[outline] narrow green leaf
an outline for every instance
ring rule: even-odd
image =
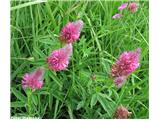
[[[11,88],[11,92],[20,100],[25,103],[26,101],[27,103],[27,98],[20,92],[17,90],[15,89],[17,88]]]
[[[56,118],[58,110],[59,102],[59,100],[56,100],[56,102],[54,112],[54,120]]]
[[[46,91],[40,91],[36,92],[36,90],[34,94],[38,94],[47,95],[50,93]]]
[[[106,112],[107,111],[108,111],[107,105],[105,104],[107,104],[106,101],[102,96],[99,95],[97,96],[98,100]]]
[[[68,111],[70,118],[70,119],[74,119],[73,114],[73,112],[70,105],[68,105]]]
[[[17,102],[11,102],[11,107],[17,108],[18,107],[25,107],[25,103],[20,101],[15,101]]]
[[[38,105],[38,99],[36,95],[34,94],[32,94],[32,100],[35,105]]]
[[[43,3],[41,2],[46,2],[46,0],[35,0],[37,1],[33,1],[22,4],[12,7],[11,6],[11,11],[14,10],[18,9],[29,6],[36,4]]]
[[[53,97],[50,93],[49,98],[49,106],[50,110],[52,110],[53,98]]]
[[[61,89],[62,85],[62,82],[58,79],[57,78],[56,76],[55,78],[52,72],[49,72],[49,75],[52,79],[53,80],[58,84]]]
[[[93,94],[93,97],[92,95],[90,106],[91,104],[91,109],[97,102],[97,94],[95,94],[97,93]]]
[[[102,106],[105,111],[107,112],[110,117],[111,117],[112,112],[110,108],[107,106],[110,104],[112,104],[105,99],[105,98],[100,95],[97,95],[98,100]]]
[[[76,110],[78,110],[84,106],[84,101],[80,101],[77,106]]]
[[[51,94],[57,99],[61,101],[63,101],[63,98],[62,93],[56,91]]]
[[[41,58],[45,58],[47,56],[38,48],[35,47],[33,48],[35,53],[39,55]]]

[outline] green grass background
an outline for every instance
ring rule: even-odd
[[[123,12],[123,17],[119,19],[113,20],[112,16],[119,11],[116,8],[126,1],[99,1],[101,0],[93,1],[51,1],[43,3],[32,1],[11,1],[11,82],[11,116],[25,117],[28,116],[28,99],[25,92],[22,88],[21,84],[22,76],[27,72],[31,72],[38,67],[46,65],[46,58],[51,52],[51,51],[62,47],[62,45],[58,39],[59,33],[61,29],[67,22],[82,19],[84,22],[84,27],[82,30],[80,39],[72,45],[75,47],[72,55],[68,69],[65,71],[56,72],[46,69],[46,71],[43,88],[35,91],[32,95],[32,102],[31,100],[32,111],[31,116],[42,118],[107,118],[112,118],[115,108],[122,104],[128,108],[132,113],[131,118],[148,118],[149,114],[149,95],[148,72],[148,53],[149,49],[148,44],[148,13],[149,9],[147,1],[139,1],[139,9],[135,14],[131,14],[126,8]],[[142,49],[140,67],[127,79],[127,83],[120,89],[118,89],[114,86],[113,81],[109,76],[111,66],[122,52],[136,49],[139,47]],[[94,75],[96,76],[96,80],[91,80]]]

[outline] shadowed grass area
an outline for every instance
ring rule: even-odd
[[[61,29],[67,22],[82,19],[84,22],[84,27],[82,30],[80,39],[73,44],[73,54],[68,69],[65,71],[56,72],[46,69],[43,89],[34,91],[32,95],[31,110],[31,116],[42,118],[96,118],[102,119],[113,118],[113,114],[117,106],[122,105],[127,107],[132,113],[131,118],[149,118],[149,95],[148,72],[149,57],[148,53],[149,49],[148,44],[148,1],[139,1],[139,8],[137,12],[133,14],[126,9],[123,12],[122,18],[113,20],[112,16],[119,11],[116,9],[125,1],[54,1],[50,0],[49,2],[41,1],[11,1],[11,116],[29,116],[28,103],[28,99],[26,94],[21,85],[22,76],[27,72],[31,72],[39,66],[46,66],[46,57],[54,50],[63,47],[58,38]],[[113,83],[113,80],[110,76],[110,68],[111,66],[122,52],[136,49],[138,47],[142,49],[140,67],[128,78],[126,84],[121,89],[117,89]],[[95,80],[92,79],[96,76]]]

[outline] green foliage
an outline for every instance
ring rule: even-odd
[[[90,119],[97,118],[102,119],[113,118],[113,113],[117,106],[122,105],[127,107],[132,114],[131,118],[137,118],[141,119],[148,118],[149,114],[149,108],[148,63],[148,2],[142,1],[139,2],[139,8],[136,13],[132,14],[126,9],[123,12],[123,17],[119,19],[113,20],[112,16],[118,12],[117,7],[125,1],[55,1],[49,0],[48,2],[36,1],[11,1],[11,116],[32,116],[42,118],[86,118]],[[55,72],[47,69],[46,64],[46,58],[51,52],[51,51],[62,47],[62,45],[58,39],[59,33],[62,27],[68,22],[77,20],[78,19],[82,19],[85,24],[82,30],[80,40],[73,44],[74,52],[67,70],[65,71]],[[117,89],[113,83],[113,79],[110,78],[110,68],[111,66],[122,52],[136,49],[138,47],[142,48],[141,61],[140,67],[128,78],[126,84],[121,89]],[[27,72],[31,72],[39,66],[44,66],[46,70],[43,88],[35,91],[30,94],[23,90],[21,84],[22,76]],[[93,78],[95,76],[95,81]]]

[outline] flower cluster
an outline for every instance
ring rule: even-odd
[[[119,58],[116,62],[116,63],[112,65],[111,72],[112,77],[114,77],[115,78],[114,83],[115,83],[117,87],[121,87],[124,83],[127,77],[128,76],[133,72],[139,67],[139,62],[141,50],[139,47],[138,49],[137,49],[134,51],[125,52],[121,54]]]
[[[72,47],[72,43],[73,43],[79,39],[81,30],[83,28],[83,24],[84,24],[82,20],[79,20],[74,22],[70,22],[65,26],[63,27],[60,33],[60,41],[64,42],[65,44],[66,45],[62,48],[55,50],[48,56],[47,61],[47,62],[49,69],[56,71],[66,70],[68,66],[70,58],[72,54],[73,49]],[[24,89],[28,87],[32,89],[33,91],[37,89],[40,89],[43,85],[43,78],[44,72],[45,72],[43,68],[39,68],[32,73],[31,74],[27,73],[23,76],[22,85]]]
[[[84,24],[82,20],[78,20],[76,21],[67,23],[62,29],[60,33],[59,40],[64,43],[65,43],[64,47],[57,49],[52,51],[50,55],[48,56],[46,61],[48,65],[48,68],[54,71],[59,71],[66,70],[69,64],[70,58],[72,56],[73,50],[73,46],[72,44],[78,40],[80,36],[80,33],[82,29]],[[111,70],[111,75],[114,79],[114,81],[115,85],[119,88],[124,84],[128,76],[136,70],[140,65],[139,61],[140,57],[141,49],[139,48],[133,51],[123,52],[119,57],[117,61],[112,65]],[[30,88],[31,88],[33,92],[34,90],[42,88],[43,84],[43,79],[45,71],[44,68],[40,67],[31,73],[26,73],[23,77],[22,82],[22,86],[24,89],[29,87]],[[128,111],[126,107],[121,106],[117,108],[114,114],[114,118],[117,119],[125,119],[132,114]],[[131,2],[133,3],[125,3],[118,7],[118,10],[121,11],[127,7],[133,13],[137,11],[138,7],[137,3]],[[123,15],[121,14],[115,14],[113,17],[113,19],[119,18]],[[92,77],[92,80],[96,80],[96,75],[93,74],[91,77]]]
[[[125,2],[127,3],[120,4],[122,5],[118,7],[118,9],[121,13],[116,13],[115,16],[114,14],[112,18],[114,19],[118,19],[118,18],[122,17],[122,11],[124,9],[128,7],[128,10],[133,13],[135,13],[138,9],[138,4],[135,2],[129,2],[131,3]]]
[[[70,56],[72,55],[72,51],[73,51],[72,45],[75,41],[79,39],[80,35],[80,32],[83,27],[83,23],[84,24],[82,20],[78,20],[74,22],[69,22],[68,24],[63,27],[60,33],[60,41],[64,42],[65,43],[67,44],[63,47],[65,48],[61,48],[57,50],[54,50],[51,54],[47,59],[47,62],[49,66],[49,68],[55,71],[59,71],[64,70],[68,67]]]

